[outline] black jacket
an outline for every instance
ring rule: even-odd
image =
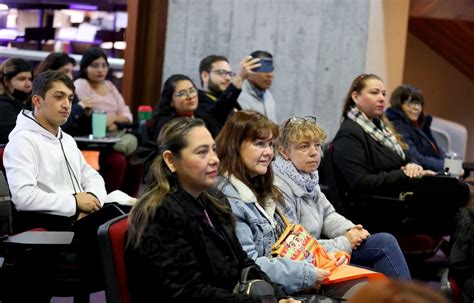
[[[241,108],[237,101],[241,91],[241,89],[236,88],[231,82],[228,87],[222,94],[218,95],[200,90],[198,95],[199,99],[198,112],[205,113],[211,112],[215,110],[215,106],[217,106],[217,110],[216,114],[219,115],[224,114],[229,111],[230,104],[234,109],[240,110]],[[224,121],[220,121],[225,123],[226,122]]]
[[[432,120],[432,116],[420,116],[420,125],[419,127],[409,120],[402,110],[395,108],[388,108],[386,111],[386,116],[394,125],[397,130],[403,137],[404,141],[408,144],[409,148],[408,152],[411,158],[415,160],[426,169],[429,169],[435,171],[439,171],[443,170],[444,158],[444,153],[437,144],[433,136],[430,128]]]
[[[255,302],[250,297],[232,294],[232,290],[240,278],[241,271],[244,267],[255,264],[253,260],[249,259],[241,246],[229,221],[218,213],[210,204],[194,198],[183,190],[179,190],[165,196],[156,212],[152,222],[145,230],[140,247],[136,250],[128,247],[126,251],[126,262],[128,273],[129,288],[134,302]],[[216,190],[210,190],[213,196],[217,197],[231,208],[222,193]],[[206,210],[214,227],[210,225],[206,219],[204,210]],[[261,277],[269,281],[267,276],[261,271]]]
[[[408,163],[408,158],[405,160],[389,148],[376,141],[368,134],[356,123],[349,119],[345,119],[337,133],[333,141],[333,157],[337,175],[341,176],[344,180],[343,187],[344,192],[348,192],[354,194],[372,194],[394,192],[400,192],[400,186],[407,183],[408,179],[400,168]]]
[[[12,131],[16,124],[16,120],[18,115],[24,107],[24,101],[15,99],[5,94],[2,95],[0,95],[0,144],[4,144],[8,143],[8,134]]]

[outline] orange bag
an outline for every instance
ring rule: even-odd
[[[324,248],[309,233],[301,224],[291,224],[278,208],[276,210],[283,220],[286,226],[284,232],[272,247],[272,255],[301,261],[305,260],[313,264],[318,268],[325,269],[331,272],[330,276],[321,284],[328,284],[366,277],[369,280],[387,279],[384,275],[380,273],[346,264],[336,266],[336,262],[343,254],[350,261],[350,254],[346,252],[340,251],[336,252],[336,259],[331,259]]]

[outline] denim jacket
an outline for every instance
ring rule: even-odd
[[[321,191],[319,185],[317,185],[316,196],[314,200],[298,185],[284,173],[280,171],[276,165],[273,165],[273,171],[275,176],[274,183],[282,193],[285,199],[285,205],[282,211],[287,218],[294,223],[303,225],[305,228],[328,252],[342,250],[351,253],[352,249],[349,240],[343,235],[351,228],[355,226],[352,222],[336,212],[332,205]],[[320,239],[321,235],[329,239],[325,240]]]
[[[281,286],[286,293],[291,294],[301,290],[315,286],[317,279],[316,267],[312,263],[282,258],[273,258],[271,255],[271,247],[276,242],[277,238],[274,230],[275,222],[274,218],[269,215],[258,202],[252,191],[242,182],[232,176],[219,176],[218,187],[227,197],[231,205],[236,221],[236,230],[237,236],[244,250],[261,268],[271,279],[275,283]]]

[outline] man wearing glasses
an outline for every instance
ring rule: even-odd
[[[275,102],[269,89],[273,81],[273,70],[274,72],[273,55],[266,51],[259,50],[251,53],[251,58],[258,58],[260,65],[258,69],[255,69],[242,86],[242,92],[238,98],[238,102],[241,108],[253,110],[261,113],[265,115],[276,123],[276,113]]]
[[[203,90],[199,90],[199,99],[198,112],[205,113],[211,112],[215,106],[225,107],[230,106],[237,110],[240,110],[237,100],[241,92],[243,81],[248,77],[251,70],[257,66],[257,61],[249,57],[244,58],[240,64],[238,74],[234,73],[230,64],[226,57],[218,55],[209,55],[200,62],[199,70],[201,83]]]

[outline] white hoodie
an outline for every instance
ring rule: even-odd
[[[9,142],[6,146],[3,159],[9,186],[15,208],[20,211],[33,211],[65,216],[73,216],[76,212],[76,202],[74,194],[80,192],[89,192],[95,195],[103,205],[106,197],[105,183],[101,176],[87,164],[74,139],[69,135],[59,130],[57,137],[38,124],[31,111],[23,110],[17,117],[16,126],[9,135]]]

